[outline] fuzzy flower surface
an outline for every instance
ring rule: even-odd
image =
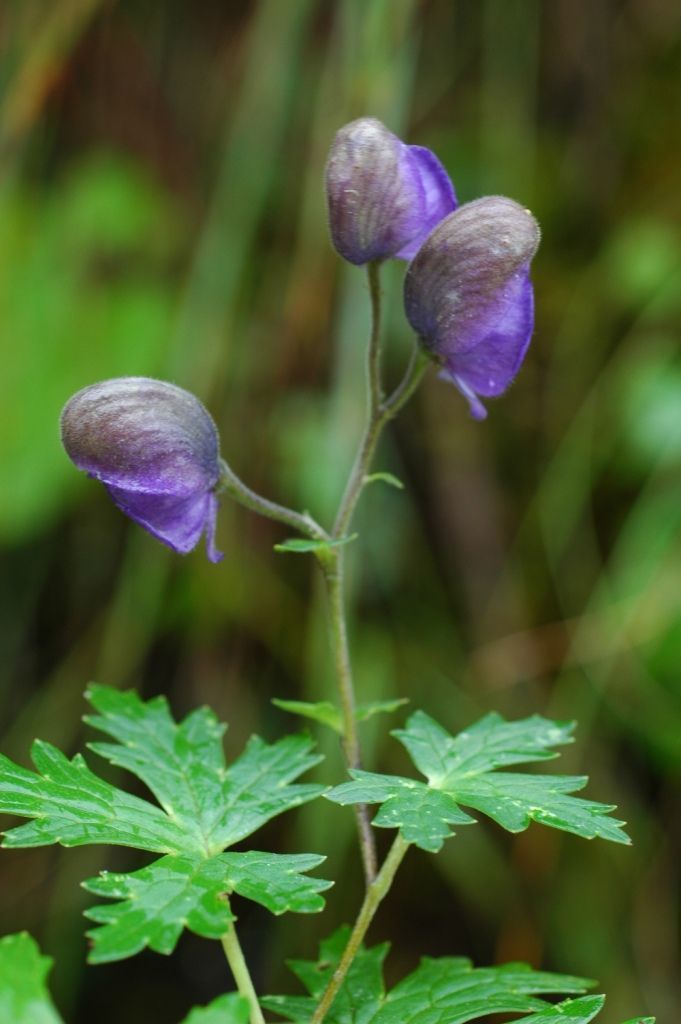
[[[519,370],[528,348],[534,325],[534,300],[528,268],[540,242],[540,229],[533,215],[512,199],[491,195],[466,204],[445,218],[430,235],[408,268],[404,291],[406,315],[424,348],[442,367],[441,376],[454,384],[468,400],[473,418],[484,419],[488,413],[480,399],[497,397],[507,389]]]
[[[332,241],[339,254],[352,264],[359,265],[392,257],[411,260],[429,233],[444,217],[456,208],[456,196],[450,179],[437,157],[427,148],[405,144],[375,118],[365,117],[349,123],[338,131],[331,147],[326,169],[326,192]]]
[[[201,538],[205,535],[208,558],[215,563],[223,557],[215,546],[217,500],[215,489],[220,476],[218,435],[214,422],[202,403],[192,394],[170,383],[145,377],[124,377],[104,381],[87,387],[76,393],[64,407],[61,417],[61,438],[66,452],[77,467],[103,483],[114,502],[123,512],[174,551],[184,554],[195,548]]]

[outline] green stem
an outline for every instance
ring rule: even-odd
[[[344,566],[342,549],[334,549],[332,558],[323,564],[329,607],[329,620],[331,643],[343,717],[343,728],[342,745],[347,767],[352,770],[361,767],[361,757],[355,706],[355,700],[344,603]],[[354,809],[358,831],[365,879],[367,887],[374,881],[377,868],[375,842],[366,805],[355,805]]]
[[[281,522],[306,535],[316,540],[328,540],[329,536],[323,528],[307,512],[301,513],[271,501],[259,495],[240,480],[227,463],[221,458],[220,463],[221,474],[218,486],[218,493],[224,492],[244,506],[266,517]]]
[[[250,1024],[266,1024],[252,980],[243,954],[233,922],[229,922],[227,931],[222,937],[221,942],[229,965],[234,977],[238,991],[248,1002],[250,1009]]]
[[[357,919],[340,961],[311,1019],[310,1024],[321,1024],[330,1008],[360,947],[373,918],[380,904],[389,891],[398,868],[409,846],[399,832],[377,876],[368,889]]]
[[[333,536],[337,538],[345,535],[349,526],[356,503],[362,488],[364,476],[373,456],[380,431],[379,423],[382,400],[382,390],[380,376],[381,346],[381,298],[379,273],[380,263],[373,262],[368,265],[367,272],[371,304],[371,330],[367,355],[368,420],[366,428],[349,478],[339,508],[333,530]]]
[[[398,412],[417,388],[430,361],[417,346],[402,381],[390,397],[384,400],[381,383],[381,298],[379,274],[380,263],[374,262],[367,267],[372,319],[367,358],[368,421],[338,511],[332,533],[336,539],[346,536],[350,529],[353,516],[364,486],[383,428]],[[350,769],[361,767],[361,754],[355,710],[355,700],[350,656],[348,646],[344,590],[344,548],[338,548],[322,562],[328,592],[331,639],[344,723],[343,748],[347,764]],[[367,806],[356,805],[355,810],[366,883],[372,883],[376,873],[376,849]]]
[[[387,399],[376,406],[372,404],[368,421],[339,509],[332,533],[335,538],[345,536],[350,528],[355,509],[362,492],[377,445],[384,428],[389,421],[396,416],[416,390],[432,360],[417,346],[414,350],[409,364],[402,380],[395,390]]]

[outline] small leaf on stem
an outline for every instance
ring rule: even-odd
[[[379,471],[366,475],[363,480],[364,486],[376,482],[382,482],[402,491],[404,488],[404,484],[400,479],[391,473],[383,471]]]
[[[396,698],[398,699],[369,702],[357,705],[355,715],[357,721],[361,722],[365,721],[378,714],[395,712],[401,707],[409,702],[409,698]]]
[[[310,702],[272,698],[272,704],[283,710],[316,721],[329,727],[339,734],[343,735],[343,721],[341,711],[330,701]]]
[[[351,535],[335,539],[322,540],[298,538],[291,538],[274,545],[274,550],[283,553],[322,553],[330,549],[345,545],[353,541],[359,536],[355,533]]]
[[[343,735],[343,718],[340,709],[330,701],[310,702],[273,698],[271,703],[283,710],[318,722],[331,728],[339,735]],[[392,713],[408,702],[406,698],[371,702],[357,705],[355,712],[355,717],[358,722],[363,722],[380,713]]]

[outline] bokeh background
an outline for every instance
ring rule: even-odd
[[[533,965],[596,977],[609,996],[604,1024],[647,1011],[670,1023],[681,1015],[679,943],[681,716],[681,188],[681,8],[676,0],[179,0],[5,0],[0,11],[0,487],[1,750],[24,763],[36,734],[74,752],[84,744],[82,692],[90,679],[168,697],[178,715],[205,701],[230,723],[227,748],[234,755],[254,730],[270,739],[301,724],[270,705],[272,696],[319,700],[333,695],[320,582],[311,559],[272,551],[283,530],[225,503],[218,539],[227,559],[214,568],[200,550],[181,560],[123,519],[99,487],[74,470],[59,447],[59,409],[75,389],[111,375],[146,374],[170,379],[202,396],[220,425],[225,457],[253,488],[330,521],[362,426],[368,299],[362,271],[342,265],[328,243],[322,182],[325,155],[336,128],[356,116],[374,114],[406,138],[437,150],[464,201],[486,193],[507,193],[536,211],[545,235],[535,266],[538,329],[519,380],[482,425],[472,421],[459,395],[432,375],[386,436],[376,465],[403,478],[404,492],[376,484],[364,496],[351,558],[351,638],[361,699],[404,696],[455,731],[492,708],[514,717],[537,712],[580,722],[559,770],[591,774],[590,795],[617,803],[635,840],[632,850],[534,828],[514,839],[483,825],[462,832],[437,858],[413,851],[371,931],[372,941],[394,940],[387,974],[395,981],[425,954],[469,954],[480,964],[527,958]],[[151,953],[119,965],[86,969],[82,880],[102,868],[134,868],[141,855],[97,849],[8,852],[0,860],[2,933],[27,927],[56,959],[51,985],[69,1022],[171,1022],[232,984],[218,945],[185,936],[171,961]],[[320,803],[292,814],[256,838],[255,847],[327,853],[324,876],[339,879],[324,916],[277,920],[241,904],[241,933],[261,991],[295,991],[281,959],[314,955],[317,941],[353,913],[362,880],[350,811]],[[402,264],[385,267],[387,377],[398,380],[412,343],[401,309]],[[404,773],[406,758],[389,733],[402,714],[364,725],[367,764]],[[318,778],[340,780],[343,767],[334,738],[319,732],[327,758]]]

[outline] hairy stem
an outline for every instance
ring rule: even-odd
[[[338,966],[333,975],[311,1019],[310,1024],[321,1024],[332,1005],[335,998],[360,947],[377,909],[389,890],[398,868],[404,857],[409,845],[398,833],[377,877],[369,887],[355,924]]]
[[[218,493],[224,492],[244,506],[268,518],[281,522],[306,535],[316,540],[329,540],[328,534],[307,512],[301,513],[271,501],[259,495],[245,484],[233,471],[222,458],[220,464],[221,473],[218,485]]]
[[[227,932],[222,936],[221,942],[229,965],[234,977],[238,991],[248,1002],[250,1009],[250,1024],[265,1024],[265,1020],[260,1007],[257,995],[243,954],[233,922],[229,923]]]

